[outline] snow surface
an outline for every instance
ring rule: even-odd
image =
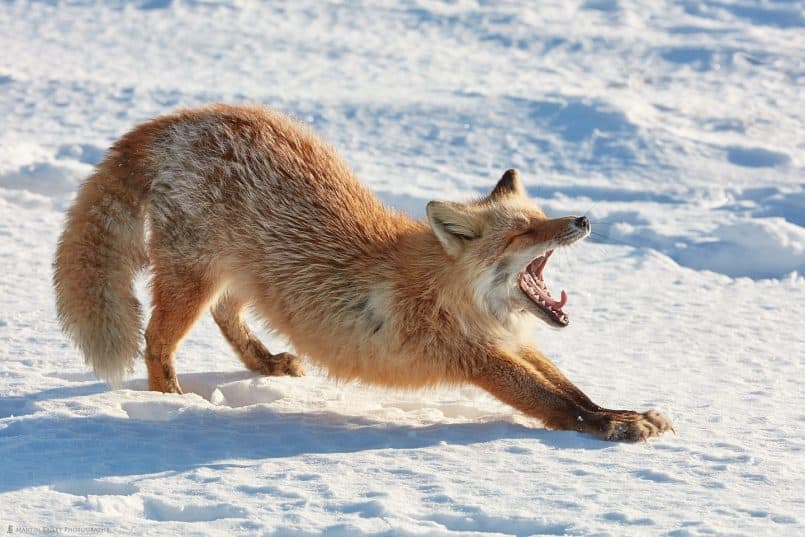
[[[239,1],[7,1],[0,2],[0,480],[0,529],[33,534],[99,531],[155,535],[534,535],[802,535],[805,530],[805,415],[801,380],[805,375],[805,105],[805,10],[801,1],[613,0],[518,2],[295,2],[284,5]],[[178,372],[187,396],[146,392],[142,363],[125,389],[111,391],[90,374],[56,327],[50,278],[54,244],[74,189],[111,142],[139,121],[178,107],[212,101],[264,102],[304,119],[339,148],[357,172],[388,204],[421,215],[428,199],[456,199],[484,192],[506,167],[519,167],[533,196],[552,214],[589,214],[599,235],[554,257],[547,273],[554,287],[569,289],[572,324],[565,330],[537,329],[538,344],[595,400],[612,408],[658,408],[673,420],[678,433],[639,445],[610,444],[570,432],[551,432],[474,388],[404,393],[333,383],[316,371],[303,378],[261,378],[245,372],[208,317],[197,325],[179,353]],[[285,342],[263,334],[280,351]]]

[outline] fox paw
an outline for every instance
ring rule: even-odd
[[[299,377],[304,375],[304,368],[301,360],[296,356],[290,353],[283,352],[265,358],[261,360],[261,374],[269,376],[279,376],[286,375]]]
[[[669,430],[674,431],[671,421],[655,410],[650,410],[642,413],[628,411],[608,413],[601,423],[601,428],[596,434],[605,440],[616,441],[643,441],[661,434]]]

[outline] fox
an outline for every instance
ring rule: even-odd
[[[529,197],[518,170],[506,170],[488,195],[465,202],[430,200],[421,221],[387,207],[354,174],[336,150],[301,122],[263,105],[214,104],[159,116],[139,125],[116,141],[76,193],[57,244],[53,277],[57,316],[61,327],[99,377],[115,389],[132,371],[142,338],[142,308],[134,292],[134,279],[148,269],[152,309],[144,335],[149,390],[182,394],[175,368],[176,351],[193,325],[207,309],[246,368],[263,376],[304,375],[303,357],[337,379],[399,389],[472,384],[553,430],[579,431],[606,440],[639,442],[673,429],[670,421],[655,409],[643,412],[606,409],[592,402],[529,340],[533,319],[561,329],[569,325],[566,291],[555,299],[546,285],[545,269],[553,252],[585,239],[592,230],[587,216],[550,217]],[[287,339],[295,352],[270,352],[244,322],[244,310],[250,307],[269,328]]]

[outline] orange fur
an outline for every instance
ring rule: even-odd
[[[147,328],[145,354],[151,390],[181,393],[174,367],[175,350],[199,316],[209,307],[224,335],[249,369],[266,375],[303,374],[300,360],[289,353],[271,354],[244,325],[239,313],[248,304],[274,329],[288,337],[297,352],[327,369],[333,377],[393,387],[409,388],[471,382],[553,428],[581,430],[604,438],[634,440],[659,434],[671,426],[660,414],[611,411],[596,406],[525,339],[522,321],[535,315],[549,322],[550,317],[517,288],[517,277],[532,260],[588,234],[576,217],[550,219],[528,199],[515,170],[506,173],[488,197],[468,203],[430,202],[427,222],[388,210],[352,173],[336,152],[307,128],[264,107],[215,105],[161,117],[139,126],[121,138],[82,187],[59,242],[54,278],[59,319],[99,376],[119,384],[138,349],[139,309],[130,287],[135,273],[149,263],[152,274],[153,311]]]

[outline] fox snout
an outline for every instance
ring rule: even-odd
[[[588,234],[591,232],[591,225],[589,220],[586,216],[582,216],[575,219],[573,223],[574,226]]]
[[[546,249],[551,249],[555,247],[567,246],[581,240],[585,239],[591,232],[591,224],[589,220],[586,216],[565,216],[546,220],[542,220],[533,225],[529,241],[525,241],[521,246],[534,246],[538,247],[542,246]]]
[[[549,222],[555,223],[554,227],[548,226],[550,231],[546,235],[554,234],[551,236],[546,236],[545,241],[552,240],[556,246],[567,246],[576,242],[584,239],[590,235],[591,231],[591,224],[587,216],[568,216],[555,219]]]
[[[571,243],[584,239],[590,235],[591,231],[591,224],[587,216],[580,216],[572,220],[569,226],[572,236],[570,240]]]

